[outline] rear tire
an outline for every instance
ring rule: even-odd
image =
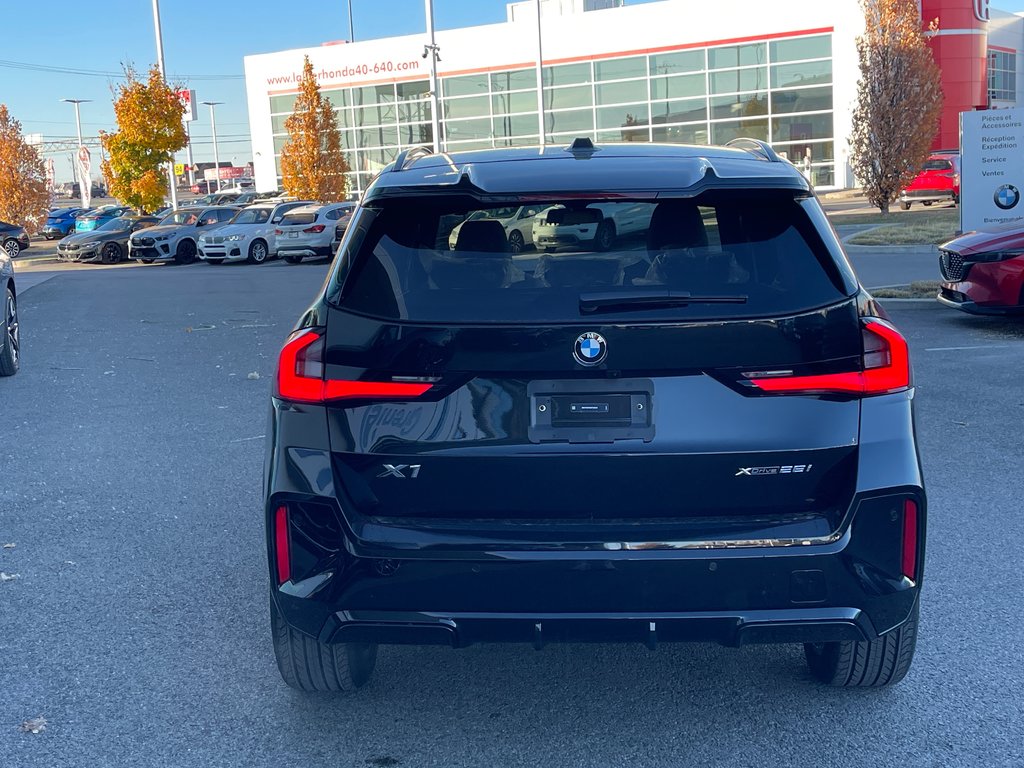
[[[923,205],[927,207],[932,205],[932,201],[925,201],[924,200]]]
[[[289,254],[284,257],[286,261],[291,264],[298,264],[303,260],[303,255]]]
[[[10,288],[6,288],[2,296],[3,301],[0,305],[0,376],[10,376],[16,374],[20,365],[20,340],[18,322],[16,298]]]
[[[903,679],[909,670],[914,656],[919,623],[919,603],[916,603],[908,620],[900,627],[872,641],[850,641],[804,645],[806,659],[814,677],[820,681],[836,687],[882,687],[897,683]]]
[[[364,643],[324,644],[289,627],[280,615],[272,598],[270,610],[275,657],[281,676],[288,685],[299,690],[310,692],[342,691],[351,692],[366,684],[374,671],[377,654],[377,645]]]
[[[905,210],[910,210],[912,204],[909,202],[905,202],[901,204],[904,211]]]
[[[595,236],[594,243],[595,250],[600,251],[606,251],[610,249],[615,239],[615,228],[613,223],[606,220],[599,225]]]
[[[16,239],[10,239],[3,243],[4,249],[12,259],[17,258],[21,250],[21,245]]]

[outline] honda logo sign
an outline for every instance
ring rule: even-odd
[[[974,12],[975,17],[980,21],[987,22],[990,20],[990,0],[973,0]]]

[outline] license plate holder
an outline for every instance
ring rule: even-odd
[[[564,380],[529,382],[527,390],[531,411],[531,418],[528,435],[531,442],[610,443],[620,440],[636,440],[651,441],[656,433],[653,418],[653,382],[649,379],[621,379],[610,381]]]

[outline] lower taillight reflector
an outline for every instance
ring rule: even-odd
[[[276,569],[278,584],[283,584],[290,580],[290,554],[288,530],[288,508],[282,505],[276,508],[274,522],[274,536]]]
[[[916,580],[918,544],[918,508],[916,502],[908,499],[904,503],[903,526],[902,559],[902,572],[905,577],[911,580]]]

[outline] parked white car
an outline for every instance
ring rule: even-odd
[[[293,264],[301,262],[305,258],[332,258],[349,219],[356,206],[350,202],[307,205],[288,211],[284,216],[275,231],[278,256]]]
[[[639,202],[597,203],[582,208],[552,207],[541,216],[535,217],[532,231],[534,243],[538,249],[550,252],[564,246],[581,246],[600,251],[609,249],[617,237],[632,235],[646,231],[650,225],[655,204]]]
[[[547,206],[539,205],[528,205],[530,206],[508,207],[475,211],[466,220],[493,219],[499,221],[504,228],[509,241],[509,248],[511,252],[519,252],[534,244],[533,232],[534,228],[534,222],[538,214],[547,209]],[[463,224],[459,224],[452,230],[448,240],[449,248],[454,250]]]
[[[133,234],[129,239],[129,259],[148,263],[173,260],[180,264],[192,263],[198,254],[197,241],[199,236],[228,222],[239,212],[240,208],[228,206],[212,206],[203,208],[185,208],[174,211],[157,225]]]
[[[277,256],[276,229],[287,211],[310,204],[304,200],[277,204],[257,204],[244,208],[227,224],[199,237],[198,243],[199,257],[211,264],[220,264],[226,261],[238,261],[247,260],[251,263],[260,263]]]

